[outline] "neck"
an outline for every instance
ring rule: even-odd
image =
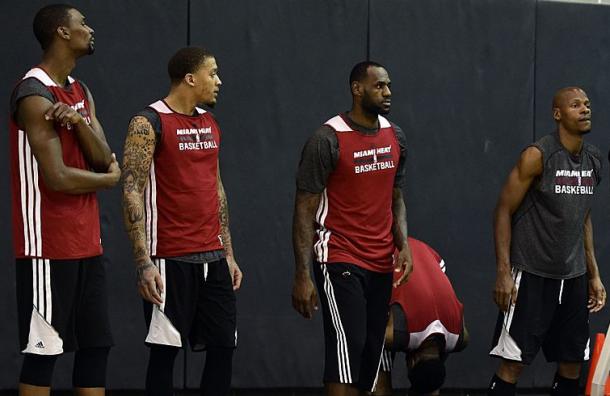
[[[347,113],[350,119],[357,124],[370,129],[374,129],[379,127],[378,122],[378,115],[364,110],[360,105],[354,104],[351,110]]]
[[[576,133],[571,132],[567,130],[560,125],[558,127],[558,132],[560,141],[566,150],[573,154],[578,154],[581,150],[583,145],[584,139],[582,134]]]
[[[189,95],[184,93],[179,87],[171,89],[169,94],[164,100],[169,106],[172,110],[178,113],[191,116],[194,112],[197,105],[196,100]]]
[[[54,82],[61,86],[64,86],[68,77],[76,65],[76,58],[67,54],[59,54],[55,51],[46,51],[43,55],[40,65]]]

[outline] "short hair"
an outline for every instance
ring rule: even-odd
[[[564,96],[569,92],[576,91],[580,91],[586,95],[586,93],[582,88],[574,86],[568,86],[570,87],[565,87],[560,89],[554,94],[553,99],[552,108],[556,108],[561,106],[564,99]]]
[[[413,390],[420,394],[430,393],[442,386],[445,380],[446,372],[444,364],[440,359],[436,358],[437,359],[427,359],[418,361],[409,371],[408,376]]]
[[[56,29],[60,26],[67,25],[69,22],[70,16],[69,11],[76,8],[68,4],[51,4],[40,9],[36,14],[33,21],[33,30],[36,38],[40,44],[43,51],[49,48],[49,47],[53,41]]]
[[[349,81],[350,87],[354,81],[360,81],[364,80],[367,76],[367,72],[369,67],[378,67],[385,68],[384,66],[376,62],[370,61],[362,61],[364,62],[357,63],[352,69],[350,73]]]
[[[186,47],[178,50],[171,58],[168,63],[168,73],[172,84],[180,83],[186,74],[195,72],[199,69],[206,59],[214,56],[208,51],[199,47]]]

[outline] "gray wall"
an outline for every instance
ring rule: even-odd
[[[230,1],[194,0],[111,0],[74,2],[96,30],[96,55],[81,60],[73,75],[83,79],[94,93],[98,113],[112,148],[121,156],[125,130],[131,115],[167,92],[166,62],[174,51],[188,43],[207,47],[216,54],[223,85],[215,113],[224,131],[220,165],[230,204],[234,245],[246,279],[238,295],[240,344],[235,357],[234,386],[244,388],[320,386],[323,346],[320,314],[309,322],[299,317],[290,306],[293,261],[291,252],[290,227],[294,194],[294,174],[303,142],[319,124],[350,105],[347,78],[352,65],[368,56],[386,65],[393,81],[394,107],[390,118],[405,129],[409,143],[407,198],[410,234],[430,243],[445,257],[456,291],[464,303],[473,342],[466,351],[448,359],[448,388],[485,388],[497,362],[487,356],[497,312],[490,296],[495,275],[491,215],[501,184],[524,146],[553,128],[549,107],[553,92],[564,85],[581,85],[593,101],[594,130],[589,138],[605,152],[609,146],[610,116],[599,110],[610,100],[608,87],[610,7],[527,0],[369,0],[234,0]],[[105,255],[110,274],[112,314],[116,343],[110,358],[108,386],[115,389],[142,388],[147,354],[141,305],[135,289],[129,244],[121,224],[119,188],[100,193]],[[0,318],[0,389],[15,388],[21,359],[17,347],[14,274],[11,244],[7,136],[0,141],[0,190],[0,259],[6,266],[0,281]],[[32,16],[47,1],[2,2],[0,6],[1,46],[3,50],[0,90],[7,99],[14,84],[27,69],[38,61],[40,53],[30,28]],[[610,286],[606,262],[610,259],[610,218],[604,204],[608,198],[608,182],[604,180],[593,212],[598,258],[605,283]],[[196,387],[202,367],[201,354],[179,355],[175,378],[178,386]],[[524,387],[548,387],[553,370],[540,356],[519,384]],[[59,362],[54,385],[60,388],[70,387],[71,358]],[[608,309],[592,317],[592,332],[604,332],[608,322]],[[396,385],[405,386],[404,363],[400,360],[395,375]],[[5,111],[0,112],[0,125],[8,125]]]

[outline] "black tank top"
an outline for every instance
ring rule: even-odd
[[[543,157],[543,173],[529,189],[522,203],[512,217],[511,262],[514,267],[530,273],[550,278],[565,279],[576,277],[586,273],[583,231],[585,218],[591,207],[594,192],[601,180],[602,157],[600,151],[594,146],[584,142],[580,155],[572,155],[561,144],[557,132],[546,136],[531,145],[539,149]]]

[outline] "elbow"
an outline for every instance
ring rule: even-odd
[[[112,157],[111,154],[107,154],[109,155],[104,155],[99,158],[90,161],[90,165],[91,169],[95,171],[97,173],[106,173],[112,161]]]
[[[493,215],[494,225],[498,223],[502,218],[510,218],[512,214],[511,213],[511,212],[507,206],[500,203],[498,203],[495,207],[493,213]]]

